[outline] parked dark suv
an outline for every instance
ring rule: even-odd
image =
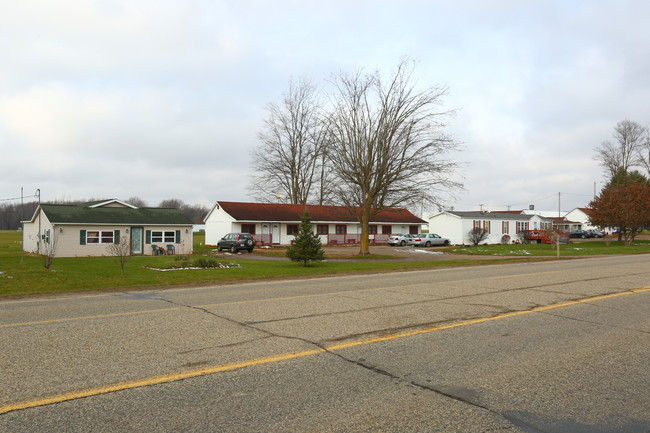
[[[247,250],[250,254],[253,251],[255,244],[251,234],[247,233],[229,233],[219,240],[217,244],[217,250],[220,251],[225,250],[229,250],[233,253],[236,253],[240,250]]]

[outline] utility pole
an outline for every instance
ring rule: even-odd
[[[21,266],[24,262],[24,222],[21,230],[22,238],[21,236],[22,241],[21,244]],[[24,220],[24,203],[23,196],[24,192],[23,191],[23,187],[21,187],[21,224]]]
[[[559,228],[557,231],[557,237],[556,235],[557,240],[556,244],[557,244],[556,248],[557,248],[556,254],[558,260],[560,257],[560,237],[561,239]],[[562,217],[561,216],[561,192],[558,192],[558,218]]]
[[[41,213],[42,213],[40,209],[40,189],[36,189],[36,194],[38,197],[38,206],[37,208],[39,213],[38,218],[38,239],[37,243],[38,249],[38,253],[41,254],[42,239],[41,236]]]

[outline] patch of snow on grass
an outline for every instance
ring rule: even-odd
[[[441,251],[426,250],[418,249],[405,249],[402,251],[407,252],[432,254],[443,254],[443,252]]]
[[[212,267],[198,267],[194,266],[188,267],[166,268],[161,268],[145,267],[150,270],[165,272],[168,271],[187,270],[210,269],[222,269],[237,268],[241,268],[241,264],[225,264],[219,263],[218,266]]]

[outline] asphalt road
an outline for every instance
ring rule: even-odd
[[[0,301],[0,432],[100,431],[283,432],[409,432],[650,432],[650,376],[646,367],[650,354],[650,255],[633,256],[389,273],[224,285],[210,287],[30,298]]]

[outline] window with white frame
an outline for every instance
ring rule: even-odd
[[[175,231],[151,231],[151,243],[174,243],[176,236]]]
[[[113,230],[102,230],[92,231],[88,230],[90,231],[86,231],[86,244],[110,244],[114,243],[115,234]]]

